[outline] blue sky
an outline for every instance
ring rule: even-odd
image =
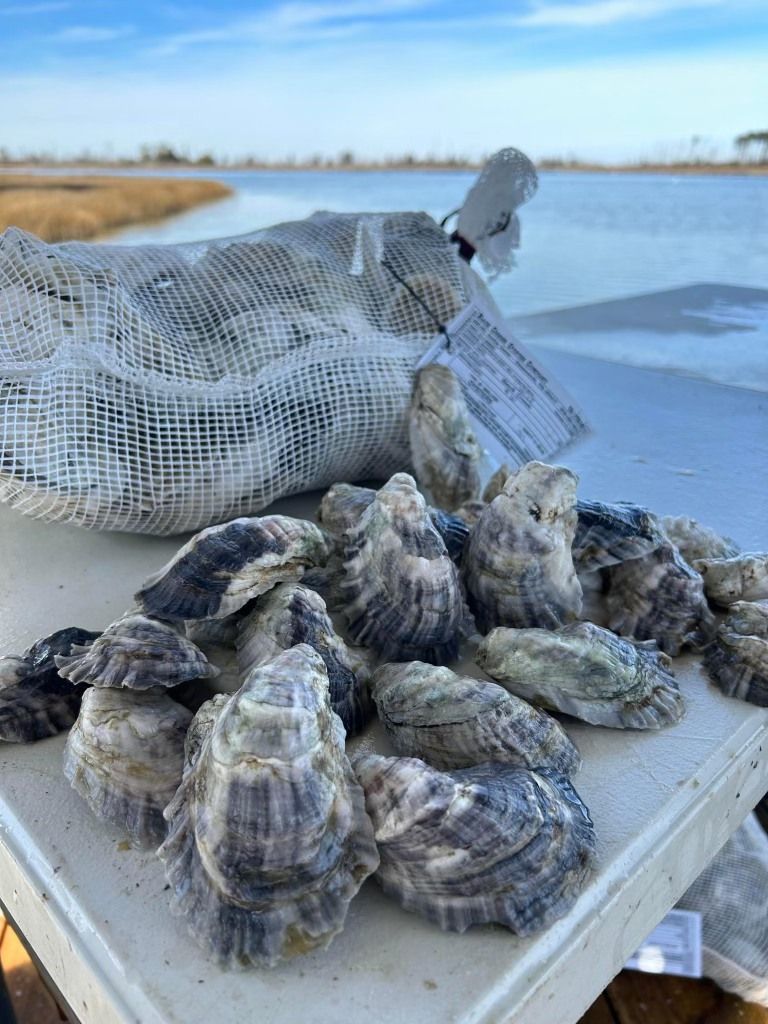
[[[692,135],[704,137],[701,145],[727,155],[735,133],[768,127],[768,0],[509,0],[505,3],[446,0],[310,0],[205,3],[121,2],[106,0],[0,0],[0,145],[15,151],[45,149],[63,157],[85,149],[117,155],[134,153],[142,143],[168,142],[195,155],[208,150],[233,159],[250,153],[266,157],[331,155],[349,147],[362,156],[377,157],[404,152],[477,155],[515,143],[533,156],[572,155],[595,159],[658,158],[684,155]]]

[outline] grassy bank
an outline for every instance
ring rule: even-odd
[[[221,183],[199,179],[80,176],[51,176],[23,174],[5,174],[0,177],[0,231],[9,226],[20,227],[49,242],[96,237],[128,225],[156,220],[231,194],[231,189]]]

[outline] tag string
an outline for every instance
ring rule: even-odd
[[[379,262],[408,292],[436,324],[438,332],[446,338],[446,349],[450,352],[451,344],[451,339],[446,326],[437,315],[424,300],[396,270],[391,265],[387,260],[383,259]]]

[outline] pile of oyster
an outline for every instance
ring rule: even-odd
[[[432,506],[411,475],[398,472],[377,490],[338,482],[322,497],[317,524],[280,515],[238,519],[200,532],[136,592],[135,605],[100,634],[66,629],[34,645],[23,657],[0,659],[0,739],[32,741],[68,729],[64,773],[95,814],[119,828],[138,846],[156,847],[170,885],[172,909],[211,955],[226,966],[267,965],[328,945],[343,926],[350,902],[370,874],[403,907],[451,931],[494,922],[528,936],[566,913],[581,893],[596,861],[596,839],[589,813],[572,782],[582,763],[562,715],[612,729],[656,729],[677,723],[685,710],[670,659],[686,647],[703,650],[705,669],[726,694],[768,705],[768,555],[738,553],[737,546],[690,519],[661,519],[637,505],[578,499],[572,471],[536,462],[494,474],[480,499],[480,454],[455,377],[443,366],[427,366],[417,376],[411,416],[412,465]],[[354,741],[376,717],[384,728],[377,752]],[[728,610],[721,625],[712,607]]]

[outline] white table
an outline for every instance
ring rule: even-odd
[[[0,898],[82,1024],[192,1024],[197,1021],[336,1024],[340,1021],[487,1024],[567,1024],[576,1020],[768,789],[768,711],[727,699],[705,680],[694,657],[675,663],[688,710],[681,724],[653,735],[567,725],[586,762],[575,784],[592,812],[598,837],[599,868],[573,910],[543,934],[523,942],[501,928],[479,928],[462,936],[446,934],[394,905],[370,880],[352,904],[345,930],[326,951],[271,970],[226,974],[205,959],[180,922],[169,915],[162,867],[152,854],[126,849],[120,834],[95,820],[61,775],[63,737],[0,749]],[[561,459],[580,473],[584,496],[639,501],[661,512],[689,513],[751,547],[768,546],[764,479],[768,453],[765,419],[768,396],[555,353],[540,354],[588,411],[597,433]],[[126,608],[138,583],[178,547],[176,540],[90,533],[25,520],[2,508],[0,514],[0,650],[17,652],[38,636],[69,624],[100,628]],[[304,498],[280,506],[299,513],[313,505]]]

